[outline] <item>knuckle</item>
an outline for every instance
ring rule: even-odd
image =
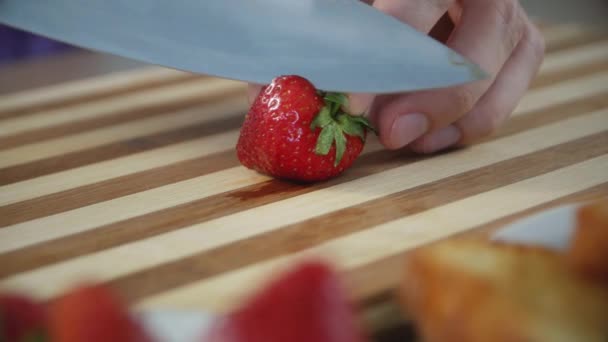
[[[533,58],[539,63],[543,60],[545,53],[546,45],[544,37],[539,31],[536,27],[528,23],[525,37],[526,43],[530,45],[533,54]]]
[[[519,5],[516,0],[495,0],[491,2],[494,4],[496,12],[500,18],[506,26],[511,26],[519,20],[520,12]]]
[[[505,29],[505,34],[504,47],[509,55],[525,35],[527,27],[523,19],[522,10],[519,4],[516,0],[494,0],[495,10]]]
[[[464,114],[470,111],[474,107],[476,100],[476,98],[473,93],[472,90],[467,87],[459,87],[454,89],[452,93],[453,105],[454,110],[459,114]]]
[[[390,1],[375,1],[373,5],[376,9],[388,15],[398,19],[400,18],[402,14],[402,10],[401,6],[398,2]]]
[[[453,4],[454,0],[434,0],[430,2],[434,7],[444,9],[444,8],[448,8]]]

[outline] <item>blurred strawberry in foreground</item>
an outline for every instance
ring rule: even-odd
[[[371,124],[362,116],[354,116],[344,112],[342,108],[348,100],[344,94],[334,93],[325,93],[317,90],[311,82],[299,76],[288,75],[275,78],[272,83],[264,87],[254,102],[243,123],[236,148],[238,159],[246,167],[277,178],[308,182],[325,180],[338,175],[351,166],[363,149],[368,129],[372,131]]]
[[[5,342],[25,342],[44,341],[46,332],[46,313],[43,305],[41,305],[24,296],[13,294],[0,295],[0,341]]]
[[[241,307],[216,324],[209,335],[202,341],[209,342],[287,342],[362,342],[367,341],[358,323],[354,311],[345,292],[341,286],[338,276],[331,268],[321,263],[308,262],[300,265],[284,274],[264,288]]]
[[[51,304],[49,313],[50,327],[50,342],[110,342],[148,342],[153,341],[129,312],[127,307],[117,295],[113,293],[107,288],[100,285],[90,285],[77,288],[61,297]]]

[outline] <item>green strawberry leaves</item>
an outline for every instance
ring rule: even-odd
[[[338,116],[338,123],[346,134],[360,137],[362,140],[365,139],[365,126],[362,125],[349,118],[345,115]]]
[[[316,128],[321,127],[321,128],[325,127],[329,125],[333,122],[333,119],[329,108],[325,107],[324,106],[314,119],[311,124],[310,128],[314,131]]]
[[[334,168],[335,167],[339,164],[346,149],[346,139],[343,132],[341,130],[337,129],[334,132],[334,136],[336,147],[336,156],[334,164]]]
[[[335,138],[335,134],[336,130],[335,125],[332,123],[322,128],[321,132],[318,138],[315,153],[322,155],[326,155],[329,151],[332,145]]]
[[[325,105],[313,120],[310,126],[311,130],[321,129],[314,152],[319,155],[327,155],[335,142],[336,149],[336,157],[334,163],[334,168],[339,164],[346,150],[346,146],[347,140],[345,134],[358,137],[365,142],[365,134],[368,129],[376,133],[367,119],[362,116],[354,116],[342,111],[342,107],[346,105],[348,101],[346,95],[339,93],[321,93],[325,101]]]

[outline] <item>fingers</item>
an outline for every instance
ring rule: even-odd
[[[460,86],[412,93],[399,96],[385,106],[376,114],[381,141],[389,148],[396,149],[401,148],[418,139],[417,145],[422,146],[426,149],[434,142],[438,141],[444,144],[451,139],[460,139],[452,128],[440,131],[473,110],[476,104],[495,81],[495,76],[488,79]],[[523,17],[523,11],[516,0],[464,0],[459,21],[446,44],[479,65],[491,75],[497,75],[522,37],[527,26]],[[418,117],[422,114],[426,117],[427,131],[411,130],[404,132],[399,130],[413,113]],[[437,131],[437,136],[422,137],[423,135],[432,134]],[[521,89],[514,89],[515,93],[521,93]],[[414,131],[421,134],[409,135]]]
[[[532,24],[528,23],[522,39],[517,46],[514,52],[498,75],[494,83],[475,106],[473,110],[455,123],[416,140],[410,146],[412,150],[422,153],[429,153],[444,149],[457,143],[463,145],[471,143],[489,135],[499,127],[513,111],[539,69],[544,56],[544,41],[542,36]]]
[[[542,36],[532,24],[528,24],[523,37],[512,56],[501,71],[492,87],[483,96],[472,111],[456,123],[462,134],[460,144],[469,144],[492,133],[511,113],[517,105],[520,99],[528,88],[530,83],[538,71],[542,62],[544,54],[544,41]]]
[[[428,33],[441,17],[450,7],[454,2],[454,0],[375,0],[373,6],[382,12],[394,17],[403,22],[424,33]]]
[[[494,76],[511,54],[515,47],[521,39],[526,28],[525,15],[517,0],[464,0],[459,24],[454,31],[453,35],[448,42],[449,46],[466,56]]]
[[[424,154],[431,153],[438,151],[453,145],[461,140],[462,135],[461,131],[457,126],[452,124],[437,130],[429,134],[425,135],[411,143],[409,147],[413,151]]]
[[[428,33],[435,24],[448,9],[454,0],[377,0],[373,2],[373,7],[408,24],[421,32]],[[358,94],[348,94],[348,104],[345,110],[354,115],[358,115],[365,114],[368,110],[376,97],[372,94]]]

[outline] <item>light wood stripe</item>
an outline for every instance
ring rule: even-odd
[[[536,128],[568,118],[571,118],[608,107],[608,92],[604,92],[599,94],[565,103],[558,104],[545,107],[538,111],[531,112],[524,115],[517,113],[501,127],[497,133],[498,136],[508,136],[522,131],[526,129],[531,129]],[[481,141],[488,141],[494,138],[492,136],[479,140]]]
[[[180,164],[169,166],[170,170],[165,171],[156,169],[141,172],[130,177],[123,177],[119,179],[109,179],[100,184],[77,187],[71,183],[66,183],[66,187],[71,189],[11,205],[0,207],[0,215],[3,219],[0,227],[19,223],[45,216],[115,198],[158,186],[164,185],[186,179],[192,178],[229,167],[239,165],[232,153],[228,152],[224,155],[208,157],[208,162],[220,168],[214,169],[204,168],[205,159],[198,161],[191,166]],[[488,141],[518,133],[527,130],[608,107],[608,94],[604,94],[594,98],[589,98],[568,104],[545,108],[541,111],[519,116],[507,123],[496,135],[487,139]],[[68,179],[73,182],[86,181],[89,176],[85,174],[73,173],[67,170],[68,174],[62,175],[42,177],[39,184],[36,180],[31,181],[19,191],[15,191],[15,195],[23,193],[35,196],[45,192],[49,188],[44,184],[55,183],[61,184],[63,179]],[[109,164],[104,167],[119,173],[123,166],[128,170],[135,169],[147,160],[157,161],[164,156],[150,153],[146,159],[133,161],[132,165],[123,160],[115,160],[116,164]],[[368,169],[365,163],[373,160],[377,163],[382,161],[365,156],[360,159],[351,173],[355,172],[359,173],[362,168]],[[365,152],[369,152],[378,149],[377,141],[370,139]],[[181,178],[171,177],[163,184],[158,175],[173,174],[183,175]],[[386,159],[381,162],[386,164],[386,168],[396,166]],[[254,189],[242,189],[242,191],[259,192],[254,184]],[[221,201],[230,202],[229,194]],[[72,246],[72,250],[82,250],[83,246],[79,248]],[[269,189],[265,190],[265,197],[270,195]],[[144,223],[150,227],[154,223]],[[349,178],[344,176],[340,179]],[[217,206],[212,203],[208,205]]]
[[[0,227],[19,223],[127,195],[140,191],[192,178],[238,165],[234,151],[228,151],[205,158],[198,158],[194,160],[180,161],[182,153],[179,145],[141,153],[142,159],[137,153],[131,157],[120,158],[23,182],[20,191],[16,191],[12,185],[5,186],[17,194],[17,202],[0,207]],[[563,105],[544,108],[540,111],[519,116],[506,123],[499,132],[485,140],[492,140],[521,132],[530,129],[608,107],[608,92],[594,97],[587,98]],[[355,166],[355,170],[361,169],[362,165],[372,158],[364,157]],[[370,139],[366,147],[366,152],[373,148],[377,141]],[[100,172],[101,169],[108,169],[113,171],[108,173]],[[19,195],[24,195],[31,198],[24,199]],[[49,185],[55,183],[54,188]]]
[[[540,88],[529,91],[522,99],[511,116],[517,116],[527,112],[539,110],[548,105],[554,105],[561,104],[578,99],[603,93],[608,89],[608,70],[593,75],[579,78],[560,83],[553,86]]]
[[[109,201],[99,203],[57,215],[50,216],[13,226],[0,230],[0,251],[11,250],[40,242],[54,239],[58,237],[73,234],[141,215],[185,203],[242,187],[245,184],[259,183],[268,180],[268,178],[240,167],[235,167],[230,169],[195,178],[167,186],[137,193]],[[47,227],[43,233],[39,227]],[[107,215],[110,211],[113,215]],[[19,239],[14,238],[19,235]]]
[[[597,43],[574,48],[562,51],[548,55],[543,62],[539,71],[541,74],[546,73],[551,73],[562,72],[566,69],[581,65],[595,63],[599,61],[604,61],[608,60],[608,39]]]
[[[233,151],[225,151],[157,167],[134,173],[129,172],[125,175],[110,179],[70,188],[65,190],[0,207],[0,228],[11,225],[67,211],[120,197],[198,177],[240,165]],[[182,152],[178,151],[178,159]],[[200,153],[199,149],[193,153]]]
[[[131,169],[133,173],[144,170],[139,165],[146,165],[141,163],[139,155],[135,154],[131,157],[123,158],[119,160],[96,164],[78,169],[72,170],[57,174],[0,187],[0,205],[5,205],[57,192],[64,191],[68,189],[62,179],[70,179],[70,183],[75,187],[87,184],[86,180],[91,179],[89,172],[96,172],[98,166],[114,170],[125,169],[119,176],[124,176]],[[590,94],[600,93],[601,88],[608,86],[608,73],[578,79],[572,84],[566,83],[531,91],[524,97],[513,115],[515,118],[541,106],[545,107],[564,104],[568,101],[583,99]],[[179,161],[170,157],[173,154],[167,154],[163,149],[157,152],[153,151],[148,152],[142,158],[150,158],[159,162],[152,167],[156,167]],[[114,176],[104,177],[98,171],[94,182],[100,182],[109,179]],[[15,174],[24,174],[18,170]],[[167,161],[162,164],[163,159]],[[8,194],[3,196],[3,192]],[[44,189],[40,188],[44,185]]]
[[[608,153],[608,133],[600,133],[533,153],[480,168],[408,190],[283,227],[279,230],[238,241],[182,259],[136,272],[112,281],[111,285],[132,301],[162,292],[172,288],[203,279],[255,263],[300,251],[326,241],[357,232],[407,215],[411,215],[441,205],[528,178],[540,175],[573,164]],[[45,246],[32,246],[31,250],[7,254],[0,257],[16,261],[15,273],[24,271],[23,266],[28,263],[33,266],[42,266],[40,254],[53,255],[71,246],[56,246],[53,253],[44,253]],[[170,274],[170,277],[157,278],[157,274]],[[75,238],[72,246],[77,246]],[[365,219],[361,220],[361,215],[365,215]],[[522,168],[523,164],[531,167]],[[189,270],[183,272],[173,270]]]
[[[140,191],[148,190],[232,168],[240,165],[236,157],[236,153],[232,150],[152,169],[146,170],[135,174],[131,174],[101,182],[70,189],[60,192],[0,207],[0,228],[46,216],[52,215],[89,205],[136,193]],[[389,164],[388,158],[392,158],[395,153],[388,156],[378,155],[374,152],[381,150],[381,146],[377,141],[370,139],[356,165],[357,172],[362,169],[366,169],[365,165],[369,163],[385,162]],[[243,185],[247,187],[256,185],[257,183]],[[339,179],[345,179],[349,177],[343,176]],[[348,172],[353,175],[353,170]]]
[[[37,197],[78,187],[84,184],[90,184],[139,172],[152,169],[172,163],[205,156],[224,151],[235,143],[238,136],[238,131],[233,131],[212,135],[206,137],[137,154],[136,158],[128,157],[111,160],[56,174],[45,176],[22,182],[7,185],[0,188],[0,205],[6,205]],[[161,154],[165,157],[159,161],[156,157]]]
[[[0,289],[32,290],[34,295],[47,300],[80,279],[100,279],[123,291],[131,302],[143,302],[141,308],[190,302],[222,310],[256,287],[249,281],[266,280],[267,273],[311,252],[337,258],[359,300],[393,300],[387,293],[399,281],[382,273],[396,274],[404,253],[412,246],[475,229],[478,236],[502,223],[537,208],[584,194],[608,195],[608,64],[606,38],[582,29],[576,39],[565,30],[548,44],[548,55],[530,89],[511,118],[497,134],[470,148],[424,157],[384,150],[373,140],[371,153],[366,153],[348,173],[329,182],[305,186],[272,180],[239,166],[233,149],[243,111],[195,125],[164,129],[151,134],[130,136],[111,142],[0,168],[0,201],[4,186],[19,184],[29,198],[0,206],[0,243],[22,240],[19,232],[5,240],[1,232],[24,226],[25,240],[39,241],[0,253]],[[200,100],[205,106],[238,98],[241,89],[204,99],[192,97],[187,101],[104,114],[32,129],[0,138],[0,152],[108,128],[178,113]],[[161,88],[179,87],[201,77],[190,74],[183,79],[167,77],[123,87],[108,84],[100,90],[76,95],[70,93],[0,114],[0,127],[3,122],[81,107],[90,101],[106,106],[113,97],[119,99]],[[436,225],[426,232],[413,226],[414,232],[384,236],[399,228],[390,225],[420,216],[414,223],[441,222],[453,212],[440,209],[496,191],[499,195],[467,204],[487,204],[489,212],[512,210],[526,190],[540,203],[478,224],[470,217],[456,217],[454,225],[445,232]],[[235,134],[223,149],[197,154],[190,142],[231,133]],[[68,179],[68,186],[38,184],[44,195],[26,187],[38,179],[59,175],[82,177],[81,182]],[[573,178],[560,173],[587,163],[583,172],[568,171]],[[102,174],[109,168],[117,168],[119,176]],[[546,175],[555,175],[562,180],[546,182]],[[159,160],[143,159],[143,166],[135,163],[142,155]],[[514,192],[503,190],[527,181]],[[133,163],[134,171],[117,162]],[[47,178],[61,184],[66,178]],[[165,155],[174,146],[175,157]],[[223,286],[232,278],[241,282]],[[593,186],[587,173],[594,174]],[[402,246],[402,236],[409,240]]]
[[[119,214],[124,211],[125,215],[120,221],[110,217],[95,223],[90,228],[76,234],[67,234],[63,237],[47,240],[4,254],[0,254],[0,264],[6,264],[0,271],[0,278],[18,272],[76,257],[183,228],[195,224],[304,194],[338,184],[413,162],[423,157],[403,161],[397,152],[383,150],[365,154],[359,159],[356,167],[345,173],[340,177],[314,186],[297,185],[289,182],[269,181],[255,181],[250,185],[225,186],[224,191],[217,194],[209,194],[205,191],[199,192],[189,199],[179,195],[177,187],[170,189],[176,203],[160,203],[161,208],[142,208],[138,201],[120,201],[124,198],[95,205],[97,212],[118,210]],[[82,210],[63,213],[46,220],[39,220],[38,225],[58,227],[69,225],[82,228],[89,208],[82,208]],[[246,177],[252,178],[251,172],[243,174],[243,183],[249,183]],[[205,182],[210,180],[201,178],[199,182]],[[122,208],[130,207],[131,213]],[[151,199],[142,198],[141,203]],[[21,227],[30,227],[29,222]],[[233,170],[226,170],[225,174]]]
[[[180,228],[174,218],[192,215],[192,211],[203,212],[217,216],[225,212],[243,209],[242,198],[248,198],[250,207],[261,205],[253,200],[259,190],[258,196],[263,197],[272,189],[267,187],[245,188],[270,179],[239,166],[226,170],[220,171],[203,176],[141,192],[54,215],[6,227],[0,231],[0,252],[20,248],[42,242],[102,227],[114,223],[119,223],[118,227],[107,227],[108,232],[114,231],[111,235],[121,235],[116,232],[125,226],[130,226],[133,222],[120,222],[132,218],[141,221],[138,216],[158,212],[148,221],[135,224],[145,230],[151,229],[169,220],[172,226],[163,228],[167,231]],[[377,166],[361,170],[359,165],[359,171],[351,172],[336,180],[317,187],[326,187],[337,182],[344,182],[357,177],[379,171]],[[379,158],[366,158],[371,154],[378,151],[383,147],[376,143],[368,145],[358,164],[366,163],[366,159],[377,163]],[[290,183],[283,183],[275,187],[276,194],[285,196],[290,187],[301,193],[313,191],[302,187],[295,187]],[[198,206],[193,201],[200,201],[219,193],[228,193],[221,198],[205,201]],[[40,234],[40,227],[54,227],[46,234]],[[124,233],[137,234],[138,230],[134,228]],[[19,239],[12,238],[12,234],[19,235]],[[395,166],[404,164],[402,162],[394,162]],[[235,189],[241,189],[236,193],[229,192]],[[396,159],[392,153],[388,158]],[[112,212],[112,216],[106,216],[107,212]],[[382,169],[391,166],[383,164]],[[99,234],[108,236],[102,230]],[[173,207],[186,204],[184,207]]]
[[[395,271],[401,269],[404,256],[408,255],[409,249],[401,253],[395,254],[355,268],[348,270],[347,278],[353,296],[356,300],[364,303],[384,298],[390,300],[401,279],[401,273]],[[453,236],[462,236],[466,235],[472,237],[487,238],[489,231],[504,227],[504,225],[522,218],[556,206],[575,203],[597,200],[608,196],[608,183],[602,183],[602,184],[568,195],[555,199],[519,212],[515,214],[503,217],[477,227],[474,227],[467,231],[456,233]],[[365,279],[374,279],[374,281],[365,281]]]
[[[159,67],[144,67],[138,69],[119,72],[64,83],[57,85],[49,86],[23,91],[0,95],[0,119],[10,117],[26,115],[38,111],[45,110],[108,97],[123,93],[184,81],[198,76]]]
[[[113,201],[108,202],[106,206],[99,206],[99,211],[112,212],[130,207],[133,219],[119,222],[103,227],[104,222],[97,222],[98,228],[91,231],[67,236],[58,240],[30,245],[27,250],[22,250],[10,257],[18,259],[21,268],[44,263],[49,263],[107,248],[164,232],[180,228],[185,225],[196,223],[194,220],[208,219],[265,204],[280,198],[285,198],[312,191],[319,186],[304,188],[297,186],[271,183],[249,185],[232,192],[227,192],[213,198],[202,199],[169,209],[170,203],[162,207],[153,207],[160,212],[150,215],[135,217],[148,212],[139,211],[137,204],[122,204],[118,206],[112,205]],[[0,217],[4,217],[5,225],[23,222],[33,218],[42,217],[61,211],[61,202],[66,203],[62,208],[72,209],[69,203],[77,203],[79,207],[89,204],[92,196],[99,196],[99,192],[91,194],[88,189],[81,189],[68,196],[22,202],[12,206],[0,207]],[[504,130],[491,139],[503,137],[593,111],[602,108],[608,107],[608,95],[594,99],[587,99],[583,102],[564,107],[554,108],[549,107],[540,112],[517,117],[514,121],[507,123]],[[364,155],[351,171],[341,177],[338,182],[349,181],[354,176],[365,176],[381,170],[403,165],[404,161],[396,158],[396,154],[385,151],[377,156]],[[77,226],[72,217],[80,215],[78,210],[53,216],[65,225]],[[34,221],[41,226],[55,226],[48,221],[40,220]],[[27,253],[31,256],[30,262],[19,256]],[[57,210],[49,212],[47,208],[58,205]],[[174,217],[184,217],[178,225]],[[416,159],[406,159],[407,163]],[[366,152],[370,152],[369,143]],[[179,193],[178,189],[174,189],[174,193]],[[187,218],[193,212],[198,213]],[[379,149],[376,142],[374,149]],[[85,211],[83,217],[89,216]],[[586,151],[588,147],[580,147]],[[39,253],[45,256],[38,257]],[[381,168],[375,167],[382,164]],[[247,202],[242,202],[243,197]]]
[[[546,47],[546,53],[550,53],[570,48],[573,46],[581,45],[593,42],[600,39],[605,38],[605,34],[601,34],[601,32],[595,32],[589,27],[578,24],[564,24],[562,25],[553,25],[543,30],[542,31]]]
[[[404,217],[345,237],[324,243],[314,248],[286,257],[275,259],[189,285],[145,299],[138,308],[160,308],[164,307],[201,308],[223,311],[241,301],[243,297],[263,284],[273,272],[278,272],[294,262],[310,257],[325,257],[343,269],[352,269],[435,240],[442,238],[527,209],[561,197],[604,183],[608,156],[602,156],[587,161],[460,200],[413,215]],[[573,177],[581,180],[577,182],[570,182]],[[253,284],[244,288],[242,284]]]
[[[4,138],[0,138],[0,151],[15,147],[21,147],[30,144],[42,143],[49,140],[67,137],[101,129],[105,127],[110,127],[126,123],[133,123],[139,120],[152,119],[164,116],[169,116],[188,110],[186,109],[194,110],[210,106],[216,105],[222,101],[226,102],[232,100],[239,103],[240,98],[235,96],[240,94],[240,89],[234,93],[227,92],[221,96],[202,96],[198,98],[178,103],[171,103],[161,106],[153,106],[148,108],[142,107],[136,110],[119,113],[115,115],[86,120],[78,121],[54,127],[31,131]]]
[[[167,155],[144,152],[146,157],[129,163],[130,157],[109,161],[105,168],[112,170],[108,175],[109,179],[94,183],[86,172],[81,174],[78,169],[34,179],[18,193],[30,194],[35,198],[0,207],[0,227],[11,225],[116,198],[152,188],[161,186],[204,175],[238,165],[234,152],[227,151],[222,153],[156,168],[145,169],[146,165],[167,159]],[[545,108],[541,111],[517,117],[510,121],[495,135],[485,140],[488,141],[518,133],[530,129],[608,107],[608,93],[567,104]],[[356,164],[353,172],[359,172],[367,162],[386,163],[388,168],[393,166],[391,160],[372,159],[365,155]],[[48,192],[52,182],[65,185],[67,189],[41,196],[41,193]],[[377,141],[370,139],[365,150],[369,151]],[[167,150],[167,154],[179,156],[180,151]],[[81,168],[89,173],[95,165]],[[81,186],[73,185],[80,181],[91,184]],[[129,173],[139,167],[143,168],[142,172]],[[105,172],[96,172],[96,176],[105,177]],[[120,176],[122,170],[126,175]],[[71,247],[75,250],[82,249]]]
[[[507,159],[527,154],[558,144],[600,132],[608,128],[606,117],[608,109],[581,117],[568,120],[455,152],[435,157],[424,162],[414,163],[306,194],[205,222],[176,231],[85,256],[7,278],[1,285],[5,287],[22,287],[39,296],[46,297],[52,296],[88,272],[93,272],[98,279],[107,280],[162,263],[172,261],[238,240],[279,229],[283,226],[375,199]],[[125,261],[117,265],[115,260]],[[32,284],[43,284],[33,288]],[[3,229],[0,234],[11,230]],[[3,235],[0,241],[7,241]],[[245,221],[248,227],[242,227]]]
[[[4,185],[22,181],[84,166],[156,149],[172,145],[231,130],[242,123],[242,118],[228,115],[226,118],[207,123],[198,124],[169,131],[165,131],[150,135],[138,137],[119,142],[104,145],[89,149],[66,154],[56,157],[48,158],[3,169],[0,185]],[[224,150],[228,151],[229,147],[224,145]]]
[[[590,75],[596,73],[601,70],[608,70],[608,59],[604,59],[593,62],[589,64],[582,64],[566,70],[554,73],[546,73],[541,75],[533,80],[530,85],[530,89],[532,89],[549,86],[559,82],[563,79],[572,79],[583,76]]]
[[[247,104],[245,98],[240,98],[189,109],[179,112],[109,127],[96,130],[22,146],[0,152],[0,169],[48,158],[65,155],[74,152],[144,136],[192,126],[209,122],[227,117],[242,116],[246,110]]]
[[[0,126],[0,137],[14,136],[21,133],[43,128],[55,127],[62,124],[71,123],[94,118],[117,115],[124,112],[141,108],[153,108],[157,106],[166,106],[170,104],[182,104],[192,100],[198,100],[204,97],[217,96],[240,89],[244,89],[243,83],[228,80],[203,78],[205,79],[197,79],[172,86],[167,86],[111,98],[107,100],[94,101],[84,104],[52,111],[38,113],[31,115],[3,120]]]
[[[593,45],[578,47],[547,55],[536,78],[531,83],[530,88],[537,88],[551,85],[566,79],[572,79],[598,72],[599,70],[608,70],[608,41],[600,41],[597,45]]]

